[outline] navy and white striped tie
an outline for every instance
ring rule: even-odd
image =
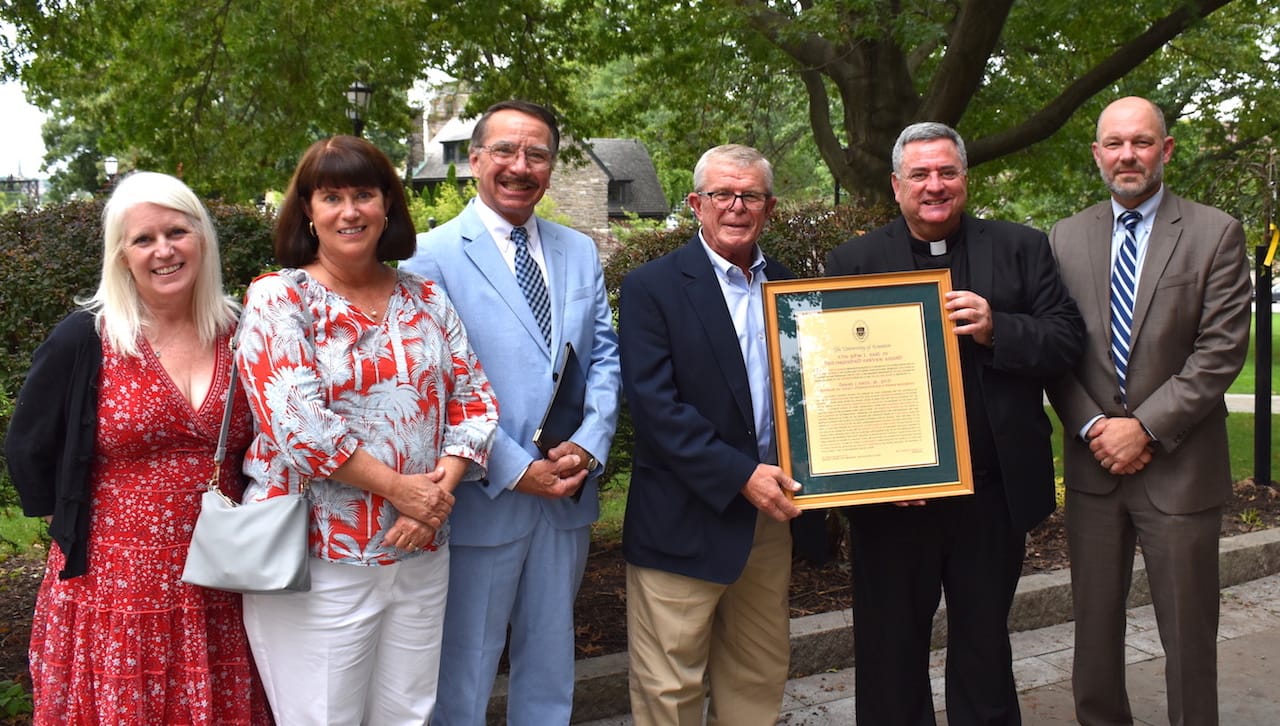
[[[551,318],[548,291],[541,272],[528,251],[528,235],[525,227],[517,226],[512,230],[511,239],[515,246],[515,264],[516,278],[541,329],[546,344],[550,349],[551,333]]]
[[[1124,239],[1120,246],[1111,275],[1111,350],[1122,400],[1127,404],[1127,372],[1129,359],[1134,305],[1136,294],[1136,273],[1137,251],[1136,228],[1143,216],[1135,210],[1126,210],[1118,217],[1125,230]]]

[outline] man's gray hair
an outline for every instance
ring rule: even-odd
[[[963,172],[967,170],[967,156],[964,142],[962,138],[953,128],[938,122],[921,122],[907,126],[899,135],[892,151],[892,170],[896,175],[901,169],[904,147],[910,143],[946,139],[950,140],[956,145]]]
[[[757,167],[762,170],[767,193],[771,195],[773,190],[773,172],[770,162],[757,150],[748,146],[736,144],[725,144],[707,150],[696,163],[693,175],[694,191],[704,191],[706,168],[712,161],[723,161],[739,168]]]

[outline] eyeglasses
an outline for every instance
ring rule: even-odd
[[[905,175],[895,173],[895,176],[900,179],[904,179],[914,184],[921,184],[927,182],[936,173],[941,180],[945,182],[954,181],[965,175],[964,170],[953,167],[946,167],[946,168],[935,170],[930,170],[916,169]]]
[[[752,211],[758,211],[764,209],[772,195],[748,192],[739,194],[727,191],[718,191],[714,192],[696,192],[697,195],[709,199],[715,208],[721,210],[729,210],[733,208],[737,200],[741,199],[745,209]]]
[[[505,166],[514,163],[517,157],[522,151],[527,165],[532,168],[543,169],[552,165],[555,156],[553,151],[548,148],[539,146],[531,146],[522,148],[515,144],[499,142],[493,145],[473,147],[477,150],[488,152],[494,163]]]

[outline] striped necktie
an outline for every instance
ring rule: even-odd
[[[1135,210],[1125,210],[1119,217],[1120,223],[1124,226],[1125,234],[1114,264],[1111,277],[1111,350],[1122,400],[1127,406],[1127,372],[1129,360],[1134,305],[1136,294],[1136,273],[1137,251],[1136,228],[1143,216]]]
[[[550,349],[551,333],[551,318],[548,291],[541,272],[528,251],[528,233],[522,225],[512,229],[511,240],[515,246],[515,268],[517,280],[536,319],[542,332],[546,344]]]

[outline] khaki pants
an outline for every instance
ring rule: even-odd
[[[734,584],[725,585],[646,568],[627,565],[627,613],[632,717],[636,726],[689,726],[702,723],[704,698],[710,691],[707,724],[731,726],[774,726],[778,718],[789,665],[789,590],[791,550],[789,526],[758,514],[753,546],[743,573]]]

